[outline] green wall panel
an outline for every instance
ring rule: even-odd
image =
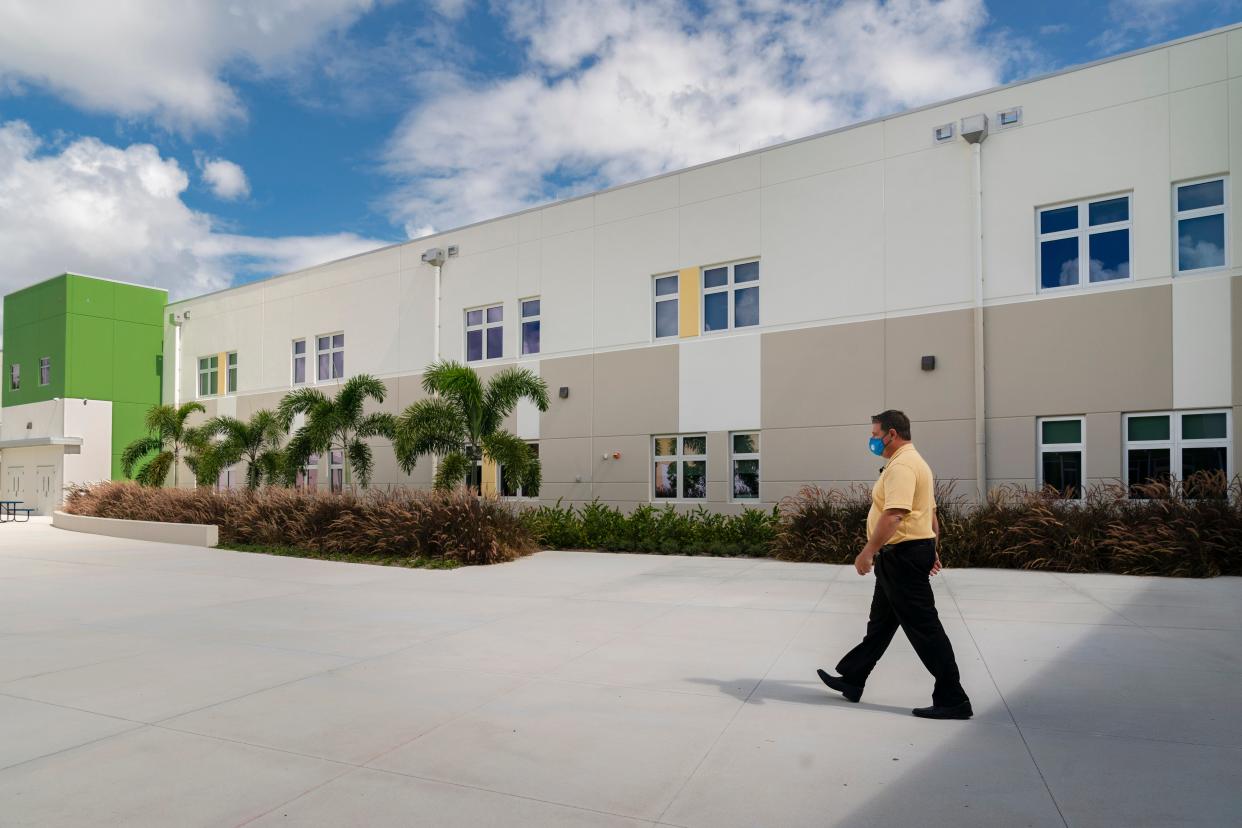
[[[113,402],[112,411],[112,429],[113,479],[123,479],[120,463],[120,456],[128,444],[140,437],[148,435],[144,420],[147,412],[151,406],[157,404],[157,401],[140,401],[136,402]]]
[[[114,322],[110,319],[71,313],[68,320],[67,355],[67,371],[64,396],[103,400],[113,400],[114,385],[113,381],[115,353],[114,344]]]
[[[115,283],[72,274],[67,275],[67,309],[69,313],[85,315],[111,319],[116,317],[115,308]]]
[[[115,308],[114,319],[156,326],[160,329],[162,335],[164,313],[167,302],[167,293],[161,289],[121,284],[114,284]]]
[[[5,324],[6,332],[11,325],[25,325],[65,314],[67,310],[66,290],[68,281],[66,276],[59,276],[54,278],[9,294],[4,297]]]
[[[159,363],[162,358],[162,328],[152,325],[118,320],[113,322],[115,358],[112,401],[157,403],[160,398],[160,384]]]
[[[64,332],[67,318],[63,315],[44,318],[32,324],[11,325],[6,314],[5,325],[3,369],[0,381],[3,407],[46,401],[64,395],[66,360]],[[44,357],[51,357],[51,373],[49,385],[39,386],[39,360]],[[21,385],[17,391],[10,389],[9,372],[13,362],[21,366]]]

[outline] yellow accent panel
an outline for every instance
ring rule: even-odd
[[[493,461],[483,457],[482,464],[482,470],[481,491],[484,496],[495,496],[497,493],[497,483],[498,473],[497,464]]]
[[[218,368],[216,394],[223,397],[226,393],[227,381],[227,352],[222,352],[217,355],[218,359],[217,368]]]
[[[679,330],[681,338],[696,337],[700,334],[700,268],[694,268],[684,268],[679,271]]]

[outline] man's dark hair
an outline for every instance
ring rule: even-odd
[[[880,425],[883,432],[887,433],[890,429],[895,431],[902,440],[911,440],[911,430],[910,421],[906,414],[901,411],[891,409],[872,416],[871,421]]]

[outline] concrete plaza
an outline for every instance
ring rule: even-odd
[[[840,567],[749,560],[551,552],[493,567],[424,571],[273,557],[72,534],[38,521],[0,528],[0,826],[85,826],[478,826],[1140,826],[1236,824],[1242,803],[1242,578],[1205,581],[953,569],[936,578],[940,607],[977,714],[971,722],[919,721],[908,710],[929,701],[930,680],[900,634],[858,706],[821,686],[814,668],[831,666],[862,634],[873,581]]]

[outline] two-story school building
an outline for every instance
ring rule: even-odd
[[[390,389],[383,408],[396,413],[421,397],[421,370],[438,357],[466,361],[485,374],[514,363],[540,374],[552,393],[548,412],[521,406],[507,426],[537,448],[543,467],[542,501],[700,504],[719,510],[773,504],[808,483],[837,487],[874,481],[880,462],[866,449],[872,413],[900,407],[913,419],[914,440],[939,474],[966,495],[1007,482],[1080,491],[1093,481],[1136,481],[1215,468],[1236,472],[1232,428],[1242,402],[1242,266],[1242,224],[1234,172],[1242,171],[1242,25],[1234,27],[510,215],[167,306],[164,334],[164,401],[200,400],[211,413],[245,417],[304,384],[331,389],[356,372],[378,375]],[[374,486],[430,485],[430,462],[405,475],[384,446],[379,447]],[[324,455],[305,471],[304,481],[327,488],[339,482],[339,459]],[[479,469],[480,490],[507,492],[502,469]]]

